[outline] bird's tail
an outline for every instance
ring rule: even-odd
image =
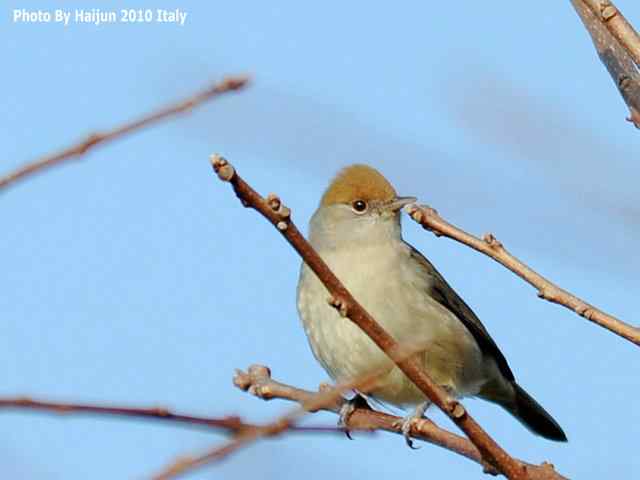
[[[516,395],[508,400],[494,400],[523,424],[527,428],[534,433],[547,439],[555,441],[566,442],[567,438],[564,432],[560,426],[544,408],[520,386],[515,382],[511,382]]]

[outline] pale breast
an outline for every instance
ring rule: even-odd
[[[451,312],[427,295],[430,280],[413,267],[407,249],[392,245],[382,251],[379,245],[373,248],[350,249],[346,251],[334,250],[320,253],[329,266],[366,310],[408,351],[418,352],[428,371],[437,383],[448,386],[461,395],[472,395],[477,393],[483,380],[482,355],[475,341],[464,325]],[[374,343],[351,321],[342,317],[327,302],[329,295],[325,288],[309,268],[303,265],[298,288],[298,310],[313,353],[332,378],[338,381],[348,380],[376,369],[386,368],[388,372],[375,393],[380,399],[398,405],[417,403],[423,400],[423,396]]]

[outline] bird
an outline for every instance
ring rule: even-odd
[[[309,242],[332,271],[367,312],[408,352],[416,358],[434,381],[456,398],[477,397],[501,406],[533,433],[550,440],[566,442],[567,438],[561,427],[547,411],[518,384],[504,355],[474,312],[454,290],[429,260],[402,238],[401,210],[417,201],[415,197],[398,196],[392,184],[375,168],[364,164],[354,164],[340,170],[323,194],[318,207],[309,222]],[[344,318],[330,304],[328,290],[306,263],[302,262],[297,289],[297,310],[314,356],[334,381],[343,383],[378,371],[375,384],[363,394],[366,398],[409,411],[400,424],[406,443],[411,447],[410,430],[416,419],[423,418],[431,402],[357,325]],[[345,426],[354,404],[351,400],[341,412],[341,424]]]

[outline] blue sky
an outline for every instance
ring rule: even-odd
[[[3,61],[0,143],[2,172],[78,140],[92,131],[108,128],[193,92],[225,74],[250,73],[255,77],[251,89],[211,103],[191,114],[95,150],[83,159],[31,179],[1,193],[0,280],[0,395],[28,395],[52,399],[166,406],[181,411],[211,415],[239,414],[251,421],[267,420],[291,408],[282,401],[262,402],[232,387],[232,371],[258,362],[269,365],[277,379],[311,389],[327,377],[313,359],[294,309],[299,259],[263,219],[244,209],[212,173],[207,158],[214,150],[225,155],[260,193],[278,192],[304,228],[330,178],[342,165],[369,162],[391,179],[401,194],[416,196],[456,224],[478,235],[491,230],[512,252],[561,285],[623,319],[635,323],[640,219],[636,149],[640,136],[624,119],[627,110],[592,48],[589,37],[567,1],[537,9],[534,2],[459,2],[451,6],[415,2],[399,5],[365,2],[281,3],[181,2],[186,24],[72,25],[12,23],[11,9],[122,8],[120,2],[12,2],[1,5],[0,51]],[[433,237],[405,218],[405,238],[428,256],[474,309],[502,349],[518,379],[560,422],[571,441],[563,446],[533,436],[499,408],[479,401],[466,401],[471,412],[509,452],[532,462],[549,461],[570,478],[630,477],[640,466],[635,446],[640,429],[640,412],[626,406],[638,395],[638,348],[535,296],[535,291],[498,265],[453,242]],[[6,479],[144,478],[178,455],[200,451],[225,438],[217,434],[144,422],[2,413],[0,459]],[[261,442],[189,478],[326,478],[331,474],[347,479],[416,475],[480,478],[478,466],[431,445],[412,452],[398,436],[379,434],[374,437],[290,436]],[[631,23],[640,24],[640,5],[619,1]],[[129,8],[174,8],[178,5],[131,1]],[[334,416],[319,414],[308,418],[308,424],[334,424]],[[438,412],[433,418],[449,426]]]

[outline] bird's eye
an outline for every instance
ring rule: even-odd
[[[364,213],[367,209],[367,204],[365,201],[361,200],[357,200],[352,203],[352,208],[354,212],[360,214]]]

